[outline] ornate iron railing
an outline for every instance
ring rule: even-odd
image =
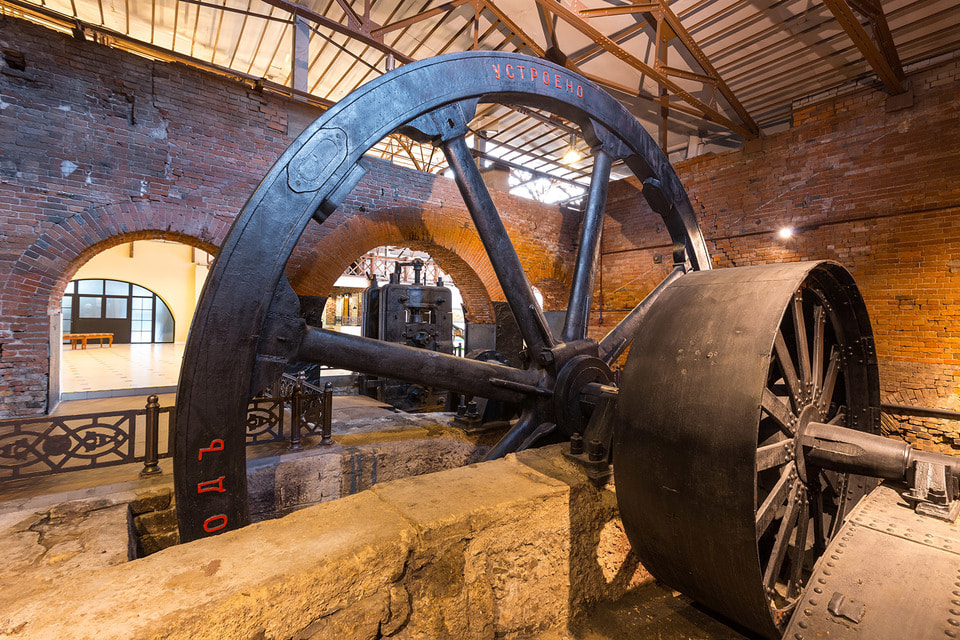
[[[161,408],[156,402],[157,396],[150,396],[146,408],[110,412],[36,418],[26,418],[0,421],[0,481],[145,461],[148,456],[158,459],[172,455],[174,424],[174,407]],[[148,440],[153,447],[148,451]]]
[[[300,442],[303,435],[321,435],[321,445],[331,445],[332,384],[328,381],[323,389],[307,382],[302,373],[296,377],[285,374],[270,387],[249,402],[247,416],[247,445],[289,440],[291,449],[303,448]]]
[[[140,462],[144,463],[141,477],[161,473],[158,460],[172,456],[175,425],[175,407],[160,407],[157,396],[150,395],[144,408],[100,413],[0,420],[0,482],[72,471]],[[312,434],[321,436],[320,445],[332,445],[331,429],[332,386],[328,382],[323,390],[299,378],[285,375],[266,392],[249,402],[246,425],[247,445],[289,441],[291,449],[300,449],[302,436]]]
[[[376,275],[384,280],[388,278],[389,274],[395,272],[397,263],[409,263],[410,257],[364,255],[349,266],[345,271],[345,275],[366,276],[370,274]],[[423,261],[423,282],[434,282],[439,278],[447,279],[444,273],[435,262],[427,260]],[[411,272],[412,268],[408,266],[402,266],[403,274],[401,281],[412,281]]]

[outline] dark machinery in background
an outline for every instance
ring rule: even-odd
[[[381,288],[374,277],[362,296],[361,324],[363,337],[429,350],[449,355],[453,353],[452,293],[439,279],[434,286],[421,281],[423,262],[418,259],[409,262],[397,263],[388,283]],[[377,399],[404,411],[442,411],[448,400],[448,393],[417,384],[373,375],[361,374],[358,383],[360,393]],[[414,284],[400,284],[401,269],[408,266],[414,269]]]
[[[625,108],[595,85],[559,65],[514,54],[473,51],[411,63],[368,84],[325,112],[281,157],[238,216],[220,252],[200,301],[184,358],[177,407],[175,477],[181,540],[193,540],[248,523],[242,414],[249,395],[279,376],[286,362],[304,360],[515,404],[522,414],[489,453],[491,459],[561,434],[570,440],[569,457],[599,479],[609,474],[611,457],[624,527],[643,564],[659,578],[763,637],[896,639],[956,636],[960,626],[960,544],[956,523],[959,466],[952,457],[923,453],[878,435],[879,389],[873,338],[863,303],[851,276],[836,263],[820,262],[711,270],[707,249],[686,194],[665,156]],[[441,147],[523,337],[528,357],[521,367],[309,327],[299,300],[283,276],[286,262],[307,224],[323,224],[365,173],[363,153],[394,130]],[[545,319],[466,142],[479,103],[516,104],[552,112],[576,126],[593,151],[593,174],[585,203],[565,322],[555,333]],[[599,342],[586,337],[610,168],[620,161],[634,173],[652,210],[661,216],[672,239],[674,268],[652,292]],[[631,346],[619,386],[610,369]]]

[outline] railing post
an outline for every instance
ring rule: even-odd
[[[159,433],[159,413],[160,407],[157,395],[150,395],[147,399],[145,419],[146,419],[144,467],[139,474],[141,478],[161,474],[162,470],[159,465],[158,447]]]
[[[305,371],[299,371],[296,383],[291,394],[291,433],[289,450],[293,451],[298,450],[302,450],[301,438],[302,404],[302,388],[305,375]]]
[[[324,387],[323,395],[322,416],[322,423],[321,440],[320,445],[325,446],[330,446],[336,443],[332,439],[332,404],[333,394],[331,382],[327,382]]]

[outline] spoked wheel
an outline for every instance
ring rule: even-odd
[[[653,575],[727,617],[767,637],[779,638],[814,564],[846,514],[876,481],[806,465],[801,439],[808,423],[829,423],[876,432],[879,413],[879,385],[871,331],[863,303],[849,273],[835,263],[823,262],[744,267],[691,274],[670,285],[652,306],[631,349],[622,378],[624,393],[620,394],[614,452],[614,467],[620,511],[632,545]]]
[[[438,57],[405,66],[351,93],[306,129],[276,163],[239,214],[216,259],[196,313],[185,353],[177,402],[175,479],[181,540],[186,541],[242,526],[248,522],[243,417],[250,394],[279,376],[287,361],[312,361],[452,391],[520,404],[524,408],[520,419],[491,452],[494,457],[526,446],[556,426],[569,434],[582,426],[579,397],[585,385],[609,381],[609,366],[624,352],[647,308],[661,288],[687,271],[709,268],[709,257],[689,202],[669,162],[631,114],[597,86],[560,66],[520,55],[480,52]],[[363,153],[395,130],[442,148],[529,351],[531,364],[525,369],[465,359],[308,327],[300,316],[298,298],[283,276],[288,258],[311,219],[322,225],[364,175]],[[499,103],[533,107],[557,114],[578,126],[594,152],[594,169],[581,226],[581,234],[563,334],[555,337],[544,319],[517,256],[467,145],[468,126],[479,103]],[[599,343],[585,338],[611,164],[621,159],[644,184],[643,193],[670,231],[677,268],[654,293]]]

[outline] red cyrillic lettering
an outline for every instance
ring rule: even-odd
[[[198,455],[198,461],[202,461],[203,453],[209,453],[223,451],[224,449],[224,441],[220,439],[212,440],[209,447],[200,449]]]
[[[583,96],[583,90],[582,85],[577,85],[577,89],[576,96],[582,98]]]
[[[566,91],[573,93],[573,85],[572,81],[568,79],[567,81],[566,79]]]
[[[223,486],[223,482],[226,476],[220,476],[219,479],[200,482],[197,485],[197,494],[201,493],[213,491],[221,493],[227,492],[226,491]]]
[[[496,64],[492,64],[496,77],[496,79],[500,79],[501,77],[500,65]]]
[[[517,69],[520,73],[520,74],[521,79],[524,79],[524,75],[523,72],[525,68],[524,66],[517,65]]]
[[[505,69],[507,77],[510,79],[514,79],[513,69],[512,65],[508,64]]]
[[[555,79],[555,87],[562,90],[561,79],[561,77],[557,74],[556,73],[554,77]]]
[[[535,80],[537,77],[538,73],[536,68],[532,67],[530,68],[531,76],[531,80]]]
[[[206,519],[202,525],[205,532],[212,533],[222,529],[228,524],[228,517],[224,514],[218,514]],[[216,520],[218,523],[214,524]]]
[[[543,71],[542,74],[543,81],[545,85],[549,85],[550,83],[550,79],[549,72],[547,71]]]

